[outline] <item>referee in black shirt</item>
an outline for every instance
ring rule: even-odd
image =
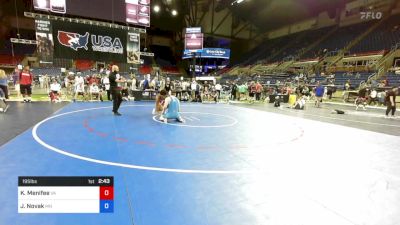
[[[117,116],[121,116],[121,115],[118,111],[119,108],[122,101],[121,87],[120,87],[119,83],[121,83],[126,82],[124,78],[123,77],[119,75],[119,68],[117,65],[113,65],[112,67],[112,71],[109,76],[110,88],[112,94],[113,104],[113,108],[112,112]]]

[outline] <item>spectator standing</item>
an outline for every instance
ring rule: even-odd
[[[40,75],[39,74],[39,79],[40,89],[43,89],[44,87],[44,76]]]
[[[209,101],[210,93],[210,86],[207,81],[204,81],[203,88],[203,93],[202,100]]]
[[[372,90],[369,97],[369,104],[374,103],[374,105],[375,105],[378,99],[377,98],[377,91],[374,89],[372,89]]]
[[[18,83],[19,85],[19,78],[20,70],[17,68],[15,68],[13,74],[12,73],[13,83],[15,87]]]
[[[8,99],[8,80],[4,70],[1,70],[0,68],[0,112],[6,112],[9,107],[9,106],[7,103],[6,99]]]
[[[319,81],[318,80],[315,90],[316,101],[315,102],[316,107],[319,108],[323,97],[324,95],[324,90],[325,90],[323,86],[321,85]]]
[[[345,91],[349,91],[351,86],[350,80],[347,80],[345,84]]]
[[[391,112],[392,117],[395,117],[396,105],[396,98],[398,90],[398,88],[393,88],[393,89],[387,92],[385,100],[387,108],[386,113],[386,117],[388,117],[390,112]]]
[[[386,92],[385,91],[381,91],[377,93],[378,104],[383,105],[385,104],[386,94]]]
[[[23,70],[19,75],[20,87],[21,94],[23,95],[23,102],[31,102],[32,87],[33,77],[32,72],[31,74],[29,66],[25,66]]]
[[[248,87],[250,100],[252,101],[255,100],[256,90],[256,85],[253,80],[252,83],[251,81]]]
[[[104,76],[101,81],[104,87],[105,92],[106,90],[107,100],[110,101],[111,99],[110,83],[108,76]]]
[[[196,92],[195,94],[196,90],[197,83],[194,77],[192,80],[192,83],[190,84],[191,96],[192,101],[194,101],[195,98],[196,100]]]
[[[184,101],[188,101],[189,99],[188,88],[189,90],[189,84],[185,79],[182,83],[182,96]]]
[[[231,100],[235,101],[237,97],[236,95],[237,95],[238,86],[237,86],[235,82],[233,82],[231,86]]]
[[[172,82],[171,82],[169,77],[168,76],[165,84],[165,91],[166,89],[167,93],[171,93],[171,92],[173,88]]]
[[[176,81],[175,84],[175,94],[176,92],[175,96],[180,100],[182,100],[182,83],[180,81]]]
[[[64,79],[64,85],[66,92],[67,96],[69,94],[69,90],[68,92],[70,84],[69,83],[69,79],[67,74]]]
[[[51,79],[49,75],[47,73],[44,78],[44,87],[46,91],[49,91],[51,82]]]
[[[143,90],[151,89],[150,88],[150,81],[151,83],[150,78],[150,74],[146,74],[144,77],[143,86]]]
[[[131,81],[131,89],[132,91],[136,91],[137,89],[137,80],[135,76],[136,75],[133,75]]]
[[[76,98],[79,96],[77,95],[82,95],[85,100],[85,88],[84,90],[85,79],[82,77],[80,72],[78,72],[76,77],[75,78],[74,87],[75,85],[75,92],[74,96],[73,101],[76,101]]]
[[[366,101],[367,103],[366,99],[368,95],[368,90],[367,88],[363,88],[359,90],[357,99],[355,101],[356,109],[357,111],[360,105],[362,106],[364,110],[366,110],[365,105],[366,107]]]
[[[4,70],[0,69],[0,88],[3,92],[4,93],[4,97],[5,99],[9,99],[8,84],[8,79],[6,74]]]
[[[255,86],[256,92],[256,101],[260,101],[261,99],[261,94],[263,90],[263,86],[261,85],[259,81],[258,80]]]
[[[248,93],[248,85],[245,83],[243,84],[238,87],[239,91],[239,100],[246,100],[246,96],[245,98],[247,91]]]
[[[157,77],[155,77],[151,80],[150,85],[150,89],[155,90],[157,90],[157,86],[158,80],[157,82]]]
[[[160,85],[159,89],[161,90],[164,90],[165,88],[165,86],[166,82],[164,78],[163,77],[160,81],[159,87]]]
[[[217,83],[215,86],[216,96],[218,101],[220,99],[222,87],[220,83]]]
[[[195,101],[198,102],[202,102],[201,90],[202,88],[199,83],[196,82],[195,87]]]

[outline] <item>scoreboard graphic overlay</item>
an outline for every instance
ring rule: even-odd
[[[18,177],[18,213],[114,213],[114,177]]]

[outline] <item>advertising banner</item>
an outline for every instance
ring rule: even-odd
[[[35,21],[36,33],[37,49],[37,53],[41,64],[42,63],[52,63],[53,59],[53,52],[54,44],[53,39],[51,22],[49,20],[43,19],[36,19]]]
[[[48,12],[54,14],[64,14],[81,17],[98,19],[123,23],[129,23],[135,25],[148,27],[150,26],[151,0],[84,0],[80,1],[76,0],[32,0],[32,3],[35,10]]]
[[[137,25],[146,26],[146,27],[150,26],[150,0],[125,0],[126,8],[126,22]]]
[[[187,34],[194,33],[201,33],[201,27],[188,27],[185,29],[185,33]]]
[[[230,57],[230,49],[214,48],[204,48],[201,50],[193,51],[185,50],[182,58],[184,59],[191,58],[195,55],[196,58],[212,58],[229,59]]]
[[[127,43],[127,63],[138,64],[142,63],[141,62],[140,57],[140,34],[135,32],[128,32]]]
[[[193,33],[189,34],[185,34],[185,50],[193,51],[196,50],[203,49],[203,34],[201,33]]]
[[[108,28],[84,24],[70,23],[63,21],[53,21],[52,26],[54,41],[54,57],[58,58],[87,59],[99,61],[105,61],[126,62],[127,56],[125,47],[127,40],[127,31],[120,29],[112,28]]]
[[[58,13],[65,14],[66,12],[66,1],[64,0],[33,0],[33,5],[35,10],[49,11],[54,13]]]

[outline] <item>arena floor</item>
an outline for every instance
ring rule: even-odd
[[[305,111],[250,105],[242,106],[219,104],[182,104],[182,110],[186,123],[160,123],[151,114],[153,103],[139,102],[122,103],[121,117],[112,116],[110,102],[98,103],[74,103],[66,106],[0,147],[0,191],[4,205],[0,211],[0,224],[43,225],[91,224],[146,225],[162,224],[167,225],[220,225],[253,225],[262,224],[285,225],[294,224],[323,225],[392,225],[400,221],[400,155],[398,148],[400,141],[400,119],[383,119],[381,110],[363,112],[348,108],[345,115],[329,114],[333,106],[325,106],[321,109],[310,108]],[[17,176],[114,176],[114,214],[18,214],[17,193]]]

